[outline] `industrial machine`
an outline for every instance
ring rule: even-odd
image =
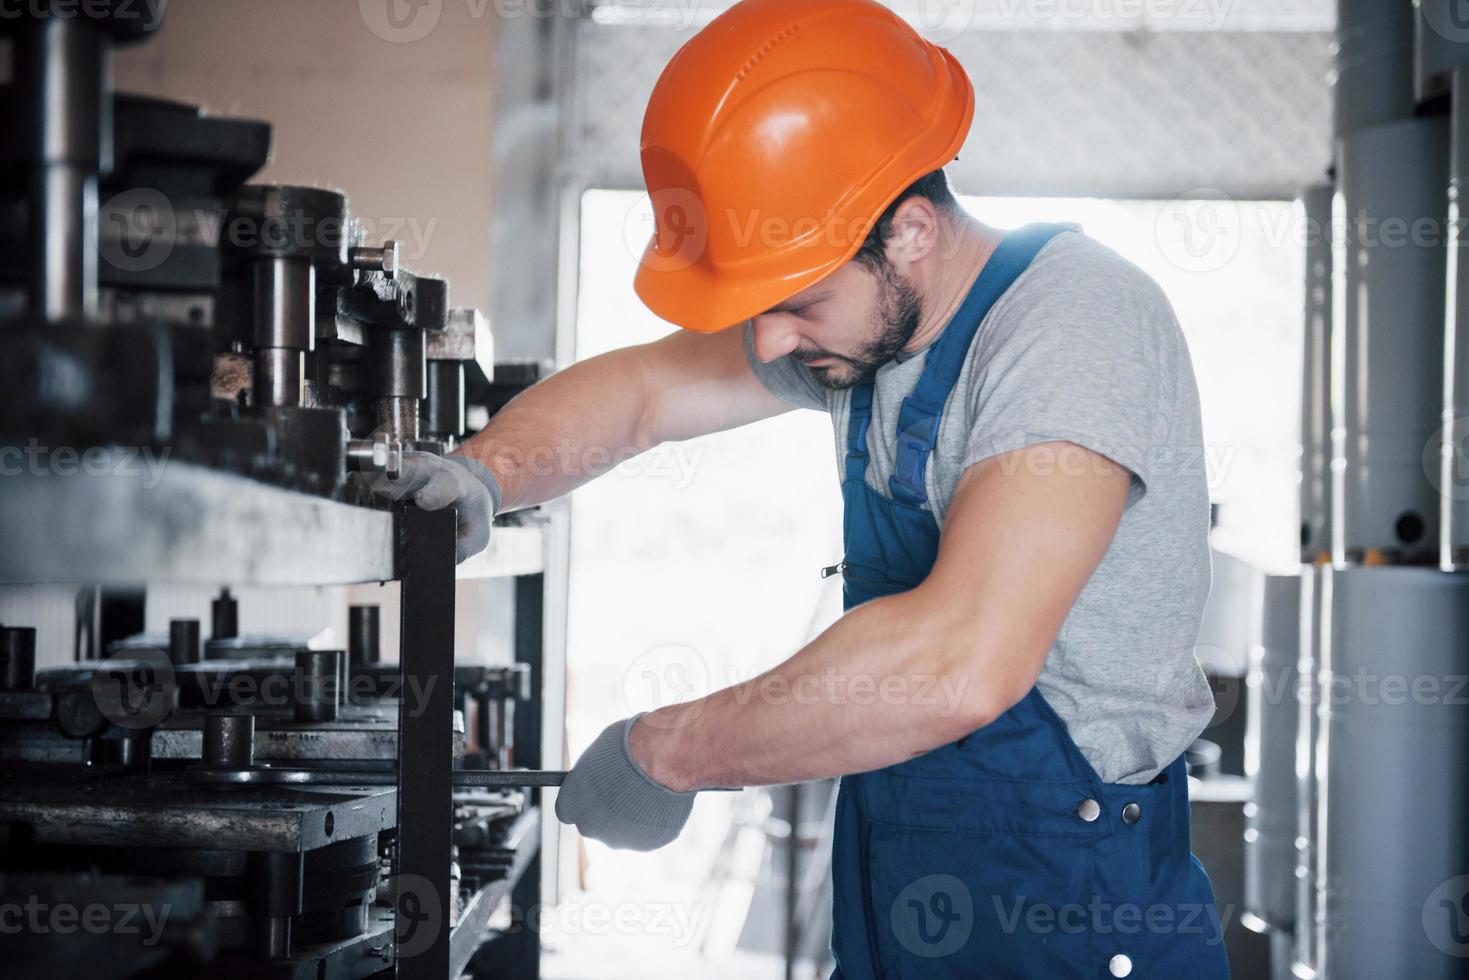
[[[1469,577],[1463,573],[1469,530],[1469,468],[1465,464],[1469,390],[1469,291],[1464,290],[1463,191],[1469,143],[1469,30],[1450,0],[1338,0],[1334,173],[1302,196],[1307,234],[1301,497],[1301,561],[1299,573],[1268,577],[1258,618],[1250,694],[1252,802],[1248,812],[1246,922],[1271,935],[1272,976],[1301,978],[1460,977],[1469,958],[1469,786],[1463,761],[1469,738]]]
[[[538,975],[540,788],[560,779],[540,767],[542,581],[537,515],[522,516],[496,536],[525,561],[490,552],[457,574],[514,576],[514,663],[455,667],[455,515],[390,504],[374,492],[410,451],[444,452],[542,371],[539,365],[494,365],[489,327],[477,311],[451,307],[448,282],[408,270],[395,242],[367,242],[340,190],[250,183],[271,152],[268,123],[211,116],[192,106],[110,92],[107,65],[113,45],[144,42],[158,24],[140,4],[95,2],[80,16],[75,4],[34,4],[0,22],[13,56],[13,78],[0,97],[0,448],[9,463],[0,485],[0,585],[76,584],[76,661],[37,666],[47,624],[8,621],[0,629],[0,914],[5,976],[429,977]],[[340,585],[398,581],[399,650],[382,650],[380,608],[353,606],[345,649],[324,649],[302,637],[241,634],[235,587]],[[166,636],[141,633],[141,603],[152,584],[226,585],[207,611],[173,621]]]

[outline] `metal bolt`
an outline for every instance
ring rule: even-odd
[[[381,247],[370,247],[366,246],[354,247],[349,250],[349,262],[354,269],[381,272],[389,276],[395,275],[400,266],[400,242],[390,240],[384,242]]]

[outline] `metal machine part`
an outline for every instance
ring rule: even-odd
[[[1317,671],[1324,658],[1322,648],[1330,629],[1323,621],[1324,566],[1304,566],[1301,576],[1301,616],[1299,629],[1296,701],[1297,726],[1295,744],[1295,926],[1291,965],[1292,974],[1307,979],[1317,976],[1316,930],[1317,890],[1316,843],[1318,831],[1317,783],[1317,746],[1319,727]]]
[[[203,766],[215,770],[236,770],[252,768],[254,761],[255,720],[253,715],[233,712],[211,714],[206,718],[203,741]]]
[[[1309,188],[1301,194],[1307,234],[1305,257],[1305,333],[1303,359],[1300,508],[1302,562],[1312,562],[1331,553],[1331,388],[1330,369],[1331,361],[1333,241],[1331,221],[1335,188],[1331,183]]]
[[[1455,885],[1469,872],[1469,798],[1461,778],[1465,746],[1469,744],[1469,706],[1460,689],[1469,671],[1469,576],[1449,575],[1429,568],[1358,567],[1329,569],[1325,574],[1325,618],[1330,630],[1319,672],[1322,721],[1318,761],[1317,940],[1318,976],[1448,978],[1462,976],[1463,933],[1456,913],[1464,891]]]
[[[202,652],[200,636],[200,624],[198,620],[172,620],[170,624],[169,645],[168,649],[169,657],[173,664],[178,665],[199,663],[202,658]]]
[[[1338,141],[1338,186],[1331,375],[1341,392],[1333,432],[1333,559],[1339,563],[1355,561],[1437,562],[1440,496],[1424,472],[1423,447],[1435,442],[1441,410],[1446,252],[1442,230],[1447,216],[1442,188],[1447,184],[1448,124],[1441,118],[1421,118],[1358,130]]]
[[[237,638],[239,634],[238,620],[239,616],[238,601],[230,592],[228,588],[224,588],[219,596],[211,601],[211,642]]]
[[[15,692],[32,690],[35,685],[36,663],[36,632],[34,628],[0,626],[0,691]]]
[[[292,769],[242,766],[237,768],[211,767],[194,770],[190,775],[196,783],[233,786],[360,786],[393,785],[397,778],[392,773],[369,771],[340,771],[320,769]],[[454,770],[450,777],[456,789],[517,789],[531,787],[560,787],[567,775],[567,771],[513,770]]]
[[[1414,0],[1414,94],[1419,104],[1449,95],[1451,87],[1450,76],[1455,68],[1469,59],[1469,38],[1463,16],[1455,7],[1455,0]]]
[[[1449,261],[1447,271],[1447,326],[1444,340],[1442,428],[1436,448],[1439,452],[1438,471],[1442,524],[1440,533],[1439,564],[1446,569],[1469,568],[1469,246],[1462,223],[1469,215],[1469,123],[1469,63],[1457,66],[1452,73],[1453,100],[1452,141],[1448,195]],[[1431,472],[1433,460],[1425,461]],[[1469,45],[1462,52],[1469,58]]]
[[[376,663],[381,659],[380,642],[380,607],[376,605],[351,605],[348,610],[348,628],[349,644],[348,649],[349,667],[353,669]]]
[[[1253,800],[1245,806],[1245,910],[1254,920],[1245,924],[1288,934],[1294,929],[1296,912],[1295,841],[1297,831],[1295,745],[1299,722],[1296,698],[1301,634],[1301,574],[1265,576],[1248,679],[1248,731],[1246,739],[1246,774],[1254,784]]]
[[[1338,0],[1336,80],[1333,86],[1335,133],[1338,140],[1361,130],[1412,117],[1415,107],[1413,87],[1414,31],[1414,12],[1408,3],[1383,3],[1378,0]]]
[[[292,696],[294,701],[294,717],[299,722],[331,722],[337,719],[339,706],[345,691],[343,680],[344,652],[339,650],[304,650],[296,653]]]

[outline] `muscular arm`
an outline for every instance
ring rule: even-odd
[[[575,364],[521,394],[496,415],[487,427],[455,452],[478,459],[494,473],[502,493],[502,512],[537,505],[566,493],[632,457],[660,444],[732,428],[791,410],[757,379],[746,360],[740,328],[711,335],[681,331],[649,344],[618,350]]]
[[[694,702],[662,709],[642,719],[631,732],[633,754],[652,778],[675,790],[786,783],[872,770],[913,758],[983,727],[1025,696],[1039,675],[1065,617],[1110,544],[1125,508],[1130,473],[1073,444],[1052,442],[977,463],[964,475],[953,499],[935,568],[919,588],[859,605],[782,665],[755,679]]]

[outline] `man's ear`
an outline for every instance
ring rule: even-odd
[[[889,261],[900,268],[905,269],[925,259],[939,247],[942,229],[940,216],[933,202],[920,195],[915,195],[904,201],[898,208],[892,220],[886,250]]]

